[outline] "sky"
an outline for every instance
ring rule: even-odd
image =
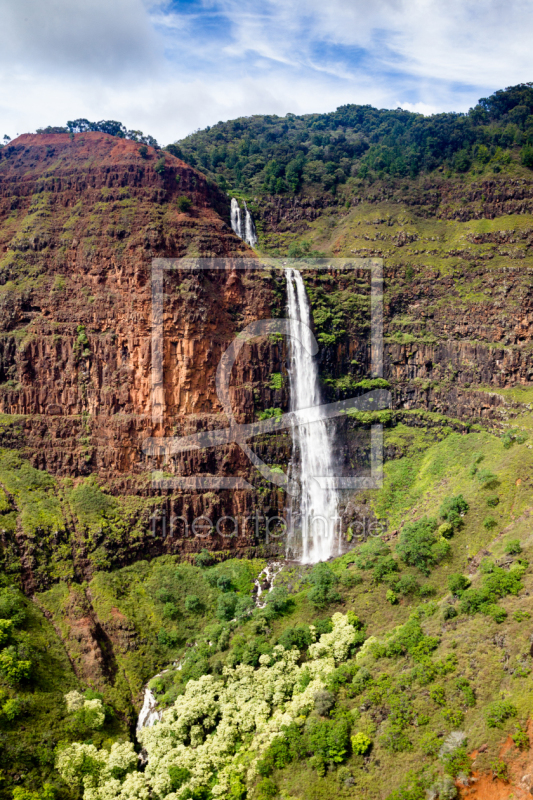
[[[533,2],[527,0],[326,0],[135,0],[0,0],[3,39],[0,51],[0,135],[16,136],[49,125],[64,125],[67,120],[84,117],[90,120],[114,119],[156,137],[164,145],[217,122],[247,115],[328,112],[346,103],[369,104],[381,108],[402,108],[427,114],[450,110],[465,111],[494,90],[533,79]]]

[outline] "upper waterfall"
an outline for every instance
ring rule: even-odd
[[[231,198],[231,226],[236,235],[243,239],[242,230],[241,210],[236,198]]]
[[[333,489],[320,486],[316,478],[334,477],[334,463],[332,443],[327,426],[318,408],[321,402],[318,368],[312,354],[313,335],[311,329],[311,312],[303,280],[300,271],[287,268],[287,305],[290,334],[290,361],[289,370],[291,411],[307,409],[308,424],[293,426],[293,441],[300,451],[293,459],[292,476],[300,484],[298,525],[294,524],[294,513],[290,527],[288,546],[303,563],[317,563],[338,554],[339,546],[337,492]]]
[[[238,200],[234,196],[231,200],[231,226],[236,235],[252,247],[256,246],[258,240],[255,226],[253,219],[245,201],[243,201],[244,205],[244,225],[241,209]]]

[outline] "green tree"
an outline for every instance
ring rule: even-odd
[[[193,204],[191,199],[185,196],[180,196],[177,200],[177,206],[180,211],[186,213],[190,210]]]
[[[417,567],[422,573],[428,575],[432,567],[443,559],[450,552],[450,544],[444,540],[439,540],[435,534],[438,524],[436,519],[424,517],[416,522],[404,526],[396,550],[401,559],[408,565]]]

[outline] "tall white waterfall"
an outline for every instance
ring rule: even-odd
[[[255,225],[252,217],[245,201],[243,201],[244,205],[244,222],[243,219],[241,209],[236,198],[231,198],[231,226],[234,233],[252,247],[256,246],[258,240]]]
[[[288,546],[291,551],[295,552],[303,563],[317,563],[338,554],[340,541],[337,494],[334,488],[321,488],[315,478],[334,476],[334,462],[331,443],[326,424],[317,408],[321,402],[317,364],[310,352],[312,348],[311,317],[310,308],[301,272],[287,268],[287,303],[290,332],[290,360],[289,373],[291,397],[291,411],[307,409],[308,423],[293,426],[293,442],[299,445],[299,458],[293,458],[292,475],[300,484],[299,507],[299,521],[294,512],[290,528]]]
[[[258,241],[255,226],[251,215],[249,211],[245,200],[244,202],[245,218],[245,240],[251,247],[255,247]]]
[[[242,231],[241,211],[240,207],[236,198],[231,198],[231,226],[233,230],[241,239],[243,238]]]

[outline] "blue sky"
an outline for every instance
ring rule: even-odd
[[[346,103],[368,103],[378,107],[403,108],[429,113],[446,110],[467,110],[477,99],[505,86],[533,79],[533,3],[522,0],[446,0],[304,0],[56,0],[0,0],[3,40],[0,56],[0,136],[34,131],[39,126],[63,124],[71,118],[119,119],[132,128],[145,130],[165,145],[209,124],[243,115],[324,112]]]

